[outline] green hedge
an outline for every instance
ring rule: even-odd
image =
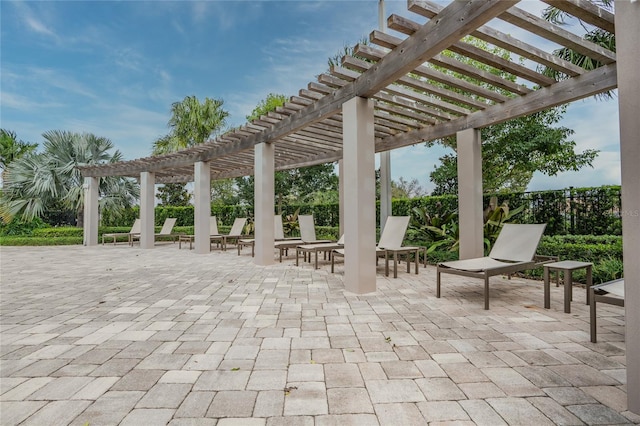
[[[83,243],[83,237],[66,236],[62,237],[43,237],[21,236],[0,236],[0,246],[43,246],[66,245],[78,245]]]

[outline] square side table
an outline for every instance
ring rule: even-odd
[[[589,262],[583,262],[567,260],[558,262],[550,263],[543,265],[544,271],[544,305],[545,309],[550,309],[550,273],[554,271],[558,274],[563,273],[564,293],[564,312],[569,314],[571,310],[572,292],[573,285],[572,276],[573,271],[582,269],[586,269],[587,288],[586,291],[586,304],[590,304],[589,290],[592,285],[592,270],[593,264]]]

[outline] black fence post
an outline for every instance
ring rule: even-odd
[[[570,230],[571,235],[575,235],[575,224],[574,193],[573,191],[574,187],[570,185],[569,190],[569,198],[570,220]]]

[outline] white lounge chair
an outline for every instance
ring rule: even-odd
[[[140,235],[141,223],[140,218],[136,218],[132,226],[131,229],[128,233],[107,233],[102,235],[102,245],[106,244],[105,243],[105,237],[109,238],[113,238],[113,244],[116,245],[116,241],[118,237],[127,237],[129,245],[132,245],[132,235]]]
[[[164,222],[160,232],[154,234],[154,241],[159,237],[170,237],[174,243],[180,235],[172,232],[174,227],[177,220],[176,218],[166,218]],[[131,244],[132,246],[135,239],[140,240],[140,234],[130,236],[132,240]]]
[[[416,273],[418,273],[419,252],[424,248],[420,247],[403,247],[402,243],[404,239],[410,218],[409,216],[389,216],[385,222],[385,226],[381,234],[380,239],[376,247],[376,257],[385,256],[385,275],[389,276],[389,254],[393,254],[394,262],[394,278],[397,278],[397,274],[398,254],[406,254],[415,253],[416,267]],[[334,272],[335,261],[335,256],[344,257],[345,253],[345,249],[335,249],[332,253],[332,263],[331,272]],[[407,255],[407,262],[408,272],[410,267],[410,261]]]
[[[315,269],[318,269],[318,253],[323,252],[326,260],[327,254],[331,257],[331,252],[336,249],[340,249],[344,247],[344,234],[338,241],[334,243],[328,243],[308,244],[300,245],[296,246],[296,266],[300,265],[299,264],[299,255],[301,252],[304,256],[304,260],[306,261],[308,256],[309,263],[311,260],[311,254],[314,253],[315,255]]]
[[[596,308],[597,302],[610,304],[622,307],[625,307],[624,300],[625,293],[624,282],[624,278],[619,279],[592,286],[588,290],[590,293],[590,330],[591,342],[597,343],[597,315]]]
[[[274,241],[299,240],[299,238],[295,237],[284,237],[284,229],[282,220],[282,216],[278,214],[279,215],[274,215]],[[238,255],[240,255],[241,249],[244,247],[251,247],[252,253],[252,257],[256,256],[255,255],[255,238],[249,239],[242,239],[238,240],[237,245]]]
[[[221,236],[218,230],[217,217],[215,216],[210,216],[209,221],[209,230],[210,230],[209,234],[210,238],[216,236]],[[179,248],[181,248],[182,242],[189,242],[189,249],[191,250],[193,247],[193,243],[195,239],[195,235],[180,235],[178,239],[179,243]]]
[[[471,277],[484,279],[484,309],[489,310],[489,277],[497,275],[507,275],[536,267],[542,264],[535,261],[535,253],[545,228],[547,224],[504,224],[502,229],[494,244],[489,256],[441,263],[437,265],[437,286],[436,297],[441,297],[441,273],[447,273]]]
[[[243,231],[247,221],[247,218],[236,218],[229,233],[230,234],[226,234],[214,235],[210,237],[212,243],[215,241],[219,241],[221,244],[223,252],[226,250],[227,243],[231,240],[235,240],[236,244],[242,236]]]
[[[299,215],[298,220],[300,227],[300,232],[301,236],[300,239],[285,240],[283,241],[275,242],[275,248],[279,250],[279,261],[282,262],[283,253],[288,252],[288,249],[297,247],[298,245],[309,244],[331,243],[334,241],[328,240],[317,240],[316,238],[315,225],[313,215]]]

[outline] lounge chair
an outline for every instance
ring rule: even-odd
[[[209,234],[210,238],[215,236],[219,236],[221,235],[218,230],[217,220],[216,216],[210,216],[209,221],[209,227],[210,231]],[[179,248],[181,248],[182,242],[189,242],[189,249],[191,250],[193,247],[193,243],[195,239],[195,235],[180,235],[178,239],[179,243]]]
[[[166,218],[164,222],[160,232],[154,234],[154,241],[159,237],[170,237],[174,243],[180,235],[172,232],[174,227],[177,220],[176,218]],[[131,237],[132,241],[131,244],[132,246],[135,239],[140,240],[140,234],[132,234]]]
[[[549,260],[545,258],[544,262],[539,262],[534,256],[545,228],[547,224],[504,224],[502,229],[494,244],[489,256],[441,263],[437,265],[437,286],[436,297],[441,297],[441,273],[447,273],[484,279],[484,309],[489,310],[489,277],[497,275],[508,275],[539,266]]]
[[[334,241],[328,240],[317,240],[316,237],[315,227],[313,215],[299,215],[298,220],[300,227],[300,232],[301,236],[300,239],[293,239],[275,242],[275,248],[279,250],[279,261],[282,262],[283,254],[287,252],[290,248],[293,249],[300,245],[311,244],[331,243]]]
[[[416,270],[418,274],[419,251],[423,249],[422,247],[403,247],[402,243],[404,239],[410,218],[409,216],[388,216],[386,222],[378,243],[376,247],[376,258],[385,256],[385,275],[389,276],[389,254],[393,254],[394,262],[394,278],[397,278],[397,274],[398,254],[407,254],[407,270],[410,271],[410,261],[408,255],[415,252]],[[344,249],[335,249],[332,253],[332,265],[331,272],[334,272],[335,256],[344,257],[345,252]]]
[[[236,218],[229,233],[230,234],[223,234],[215,235],[211,236],[211,244],[215,241],[219,241],[222,247],[223,252],[226,250],[226,246],[229,240],[234,240],[238,242],[242,236],[243,231],[247,221],[247,218]]]
[[[410,256],[413,253],[415,262],[415,274],[419,273],[419,253],[425,250],[424,261],[424,265],[426,268],[426,248],[418,246],[402,246],[410,218],[409,216],[388,216],[384,229],[379,242],[376,248],[377,257],[385,256],[385,275],[389,276],[389,254],[393,255],[394,265],[394,278],[397,278],[398,255],[406,255],[407,271],[409,274],[411,265]]]
[[[624,287],[624,278],[619,279],[592,286],[588,290],[590,293],[590,328],[591,342],[597,343],[597,321],[596,308],[597,302],[610,304],[623,307],[625,306],[624,301],[625,290]]]
[[[296,237],[284,237],[284,229],[282,220],[282,216],[278,214],[279,215],[274,215],[274,240],[276,241],[297,240],[301,240]],[[252,257],[256,256],[255,255],[255,238],[249,239],[242,239],[238,240],[237,245],[238,255],[240,255],[241,249],[244,247],[251,247]]]
[[[315,269],[318,269],[318,253],[323,252],[326,260],[328,253],[331,257],[331,252],[336,249],[341,249],[344,245],[344,234],[338,241],[334,243],[328,243],[308,244],[300,245],[296,246],[296,266],[300,265],[299,264],[299,255],[301,252],[304,256],[304,260],[306,261],[308,255],[309,263],[311,260],[311,254],[314,253],[315,255]]]
[[[116,241],[118,237],[127,237],[129,245],[132,245],[132,235],[139,235],[141,228],[141,222],[139,218],[136,218],[131,228],[131,230],[127,233],[107,233],[102,235],[102,245],[106,244],[105,243],[105,237],[113,238],[113,244],[116,245]]]

